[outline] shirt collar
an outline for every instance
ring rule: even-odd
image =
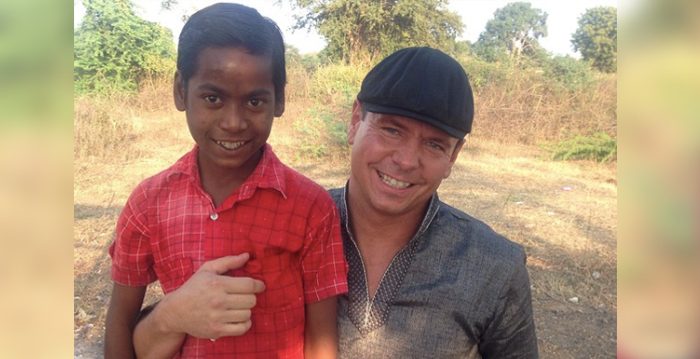
[[[422,220],[419,228],[409,242],[409,243],[416,240],[428,229],[438,212],[440,205],[440,201],[437,193],[434,193],[429,202],[428,208]],[[342,224],[352,240],[355,241],[354,237],[350,229],[349,218],[349,214],[347,200],[347,195],[349,188],[347,181],[345,186],[341,193],[340,205],[339,208]]]
[[[284,166],[272,150],[271,146],[267,142],[263,148],[263,154],[259,162],[253,171],[239,188],[240,199],[250,198],[257,188],[262,188],[273,189],[277,191],[286,199],[286,186]],[[171,169],[171,174],[180,174],[189,177],[195,182],[197,186],[201,187],[197,158],[199,147],[195,144],[192,150],[178,160]]]
[[[263,155],[259,163],[251,174],[241,186],[241,199],[251,197],[256,188],[267,188],[277,190],[286,200],[286,186],[284,166],[272,150],[272,148],[267,142],[263,148]]]

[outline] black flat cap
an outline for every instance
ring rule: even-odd
[[[463,138],[470,132],[474,114],[473,95],[466,73],[458,62],[448,55],[438,50],[426,47],[413,47],[399,50],[385,58],[370,71],[362,82],[361,89],[357,97],[367,111],[407,117],[427,123],[446,132],[455,138]]]

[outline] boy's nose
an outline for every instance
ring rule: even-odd
[[[245,130],[248,126],[248,124],[243,111],[236,108],[230,108],[224,115],[220,122],[220,127],[226,131],[237,132]]]

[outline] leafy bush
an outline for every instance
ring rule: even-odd
[[[587,63],[568,56],[556,56],[547,60],[543,64],[544,70],[546,77],[557,82],[567,89],[572,91],[586,88],[591,85],[594,79],[591,69]]]
[[[107,93],[115,91],[136,91],[141,80],[146,77],[172,76],[175,68],[175,50],[170,30],[155,23],[146,21],[137,17],[129,0],[84,0],[86,12],[79,29],[74,33],[74,85],[77,93]]]
[[[616,160],[617,150],[616,140],[603,132],[599,132],[588,136],[578,136],[558,143],[551,148],[553,154],[552,158],[555,160],[593,160],[599,162],[608,162]]]
[[[361,83],[368,69],[346,65],[331,64],[317,69],[314,73],[311,83],[311,96],[320,103],[347,106],[351,106],[360,88]]]
[[[491,62],[472,57],[461,58],[459,62],[460,62],[468,76],[471,85],[474,90],[478,90],[489,84],[497,84],[504,83],[509,77],[509,70],[503,63]]]
[[[294,128],[300,135],[300,143],[299,147],[302,157],[319,158],[326,156],[332,153],[343,153],[347,145],[347,123],[349,116],[347,109],[337,108],[335,113],[330,107],[322,106],[315,106],[308,110],[303,118],[298,118],[294,123]]]

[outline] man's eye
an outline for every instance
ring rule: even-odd
[[[442,152],[444,151],[444,147],[439,143],[434,141],[428,141],[427,144],[431,149]]]
[[[382,130],[386,133],[390,135],[398,135],[399,133],[398,129],[391,127],[383,127]]]

